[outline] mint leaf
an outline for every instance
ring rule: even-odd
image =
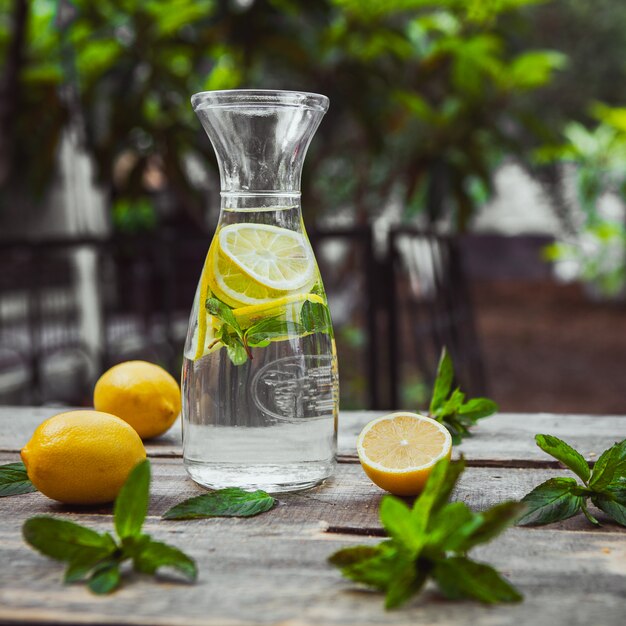
[[[102,534],[75,523],[47,516],[38,516],[29,519],[23,524],[22,531],[25,541],[38,551],[45,555],[57,560],[71,562],[89,552],[102,558],[106,557],[115,551],[116,544],[108,533]]]
[[[480,397],[478,398],[471,399],[460,407],[459,411],[459,415],[466,420],[470,420],[475,423],[479,419],[492,415],[498,411],[499,409],[498,405],[492,400],[487,398]]]
[[[249,492],[239,488],[226,488],[191,498],[169,509],[162,517],[166,519],[190,519],[221,516],[236,517],[249,517],[271,510],[277,501],[264,491]]]
[[[303,304],[300,313],[300,322],[305,332],[313,333],[318,332],[329,333],[332,328],[332,324],[330,314],[328,307],[324,304],[307,300]]]
[[[482,522],[481,518],[473,513],[464,502],[453,502],[445,505],[433,516],[429,525],[430,527],[426,543],[427,546],[443,550],[457,550],[479,526]]]
[[[389,571],[390,575],[388,584],[386,589],[385,606],[386,609],[392,609],[397,607],[404,603],[423,586],[427,578],[426,573],[418,573],[414,563],[414,559],[399,551]]]
[[[522,499],[522,503],[526,505],[528,511],[517,521],[518,525],[539,525],[546,524],[567,519],[579,512],[584,498],[579,494],[580,488],[575,479],[563,477],[549,479],[534,489]]]
[[[473,561],[465,557],[458,556],[438,560],[433,571],[433,575],[441,590],[447,598],[452,599],[473,598],[488,605],[502,602],[520,602],[524,597],[493,568],[486,564]]]
[[[380,517],[391,538],[375,546],[357,546],[339,551],[329,558],[330,563],[340,568],[343,575],[356,582],[364,584],[386,593],[385,606],[392,609],[405,602],[422,588],[429,577],[434,577],[446,595],[453,598],[471,597],[487,603],[519,601],[522,596],[490,566],[468,560],[464,554],[474,546],[488,541],[499,534],[516,519],[522,507],[519,503],[505,502],[482,513],[474,513],[462,502],[447,502],[464,467],[464,461],[450,462],[444,458],[435,465],[421,495],[410,509],[398,498],[386,497],[381,502]]]
[[[337,567],[341,568],[351,566],[370,559],[378,555],[380,551],[377,546],[370,546],[361,545],[342,549],[336,552],[328,558],[329,562]]]
[[[423,533],[420,533],[415,523],[411,514],[411,509],[401,500],[393,496],[387,495],[382,498],[379,514],[383,526],[391,538],[396,540],[411,551],[417,553],[422,546],[424,538]]]
[[[287,338],[294,335],[301,336],[306,332],[304,326],[298,323],[286,320],[281,317],[265,318],[258,322],[246,330],[245,335],[245,339],[248,345],[255,346],[267,345],[271,340]]]
[[[603,511],[608,515],[616,522],[622,526],[626,526],[626,498],[620,500],[608,493],[603,493],[592,496],[592,501],[595,506]]]
[[[400,555],[396,546],[390,541],[385,541],[375,547],[376,553],[371,557],[361,559],[347,565],[338,565],[341,569],[343,575],[352,580],[375,588],[381,591],[387,590],[392,580],[394,572],[397,568],[396,562],[404,563],[405,559]],[[337,553],[330,557],[329,561],[334,564]]]
[[[452,360],[448,353],[446,348],[444,347],[441,354],[439,362],[431,401],[429,411],[430,415],[435,415],[438,410],[442,407],[451,390],[452,384],[454,377],[454,370]]]
[[[526,510],[526,506],[522,503],[511,501],[507,501],[498,504],[483,512],[476,515],[476,517],[479,522],[474,530],[465,537],[465,539],[456,544],[456,549],[464,552],[469,550],[477,545],[488,542],[503,532],[518,520]]]
[[[535,436],[536,443],[541,449],[555,458],[564,464],[583,480],[587,485],[591,474],[588,463],[581,454],[568,444],[555,436],[549,435],[539,434]]]
[[[91,591],[99,595],[103,595],[111,593],[120,585],[121,579],[119,564],[116,560],[110,560],[96,567],[89,581],[88,585]]]
[[[599,458],[594,467],[589,483],[589,487],[595,491],[603,491],[614,484],[616,485],[626,479],[626,438],[605,451]]]
[[[29,479],[24,464],[20,462],[0,466],[0,497],[19,495],[38,491]]]
[[[191,580],[195,580],[197,576],[197,567],[194,560],[178,549],[165,543],[149,540],[133,558],[133,563],[135,570],[145,574],[153,575],[160,567],[170,567],[175,569]]]
[[[153,540],[148,535],[140,533],[148,506],[150,474],[149,461],[143,461],[133,469],[117,497],[114,508],[115,526],[121,541],[120,545],[107,533],[102,534],[78,524],[46,516],[40,516],[28,519],[23,526],[23,535],[26,542],[44,555],[68,563],[64,579],[67,584],[82,580],[89,576],[88,586],[95,594],[105,594],[114,591],[121,583],[120,566],[129,559],[133,559],[135,570],[153,575],[159,567],[167,566],[175,568],[188,578],[195,579],[197,572],[195,561],[176,548]]]
[[[111,552],[103,555],[97,551],[87,550],[86,551],[76,554],[69,563],[64,576],[64,583],[71,583],[83,580],[97,565],[106,560],[111,556]]]
[[[243,337],[243,332],[230,307],[225,304],[216,298],[208,298],[205,304],[207,312],[211,315],[218,318],[223,323],[232,328],[239,337]]]
[[[130,473],[126,481],[119,492],[114,505],[114,519],[116,532],[121,539],[132,536],[139,535],[148,510],[150,475],[150,464],[148,460],[143,460]]]

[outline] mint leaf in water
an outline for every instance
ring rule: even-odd
[[[454,368],[452,360],[445,347],[442,351],[439,363],[429,410],[429,416],[445,425],[452,437],[452,441],[455,445],[461,442],[464,437],[471,434],[470,429],[480,419],[490,416],[498,411],[498,404],[487,398],[475,398],[466,400],[466,395],[458,388],[453,389],[454,375]]]
[[[250,517],[267,511],[274,507],[276,500],[264,491],[249,492],[239,488],[225,488],[188,499],[168,510],[162,517],[166,519],[192,519],[208,517]]]
[[[318,332],[325,333],[331,332],[332,324],[329,310],[327,305],[319,302],[313,302],[308,300],[303,303],[300,313],[300,322],[305,332],[312,333]]]
[[[114,507],[115,527],[119,541],[115,541],[108,533],[100,533],[79,524],[48,516],[40,516],[28,519],[23,526],[23,537],[28,544],[46,556],[68,563],[64,579],[67,584],[88,579],[88,586],[95,594],[107,594],[118,588],[122,580],[120,567],[125,561],[132,559],[135,570],[147,574],[153,574],[161,567],[173,567],[190,580],[195,580],[197,573],[196,564],[192,559],[176,548],[153,540],[141,531],[147,513],[149,498],[150,468],[148,460],[137,465],[129,475],[116,500]]]
[[[247,329],[244,334],[245,341],[249,346],[262,347],[268,345],[272,340],[283,339],[293,336],[301,336],[306,332],[304,326],[298,323],[286,320],[284,317],[277,316],[263,319]]]
[[[233,313],[231,308],[216,298],[212,297],[207,299],[205,304],[207,312],[211,315],[219,319],[220,321],[228,326],[241,338],[243,337],[243,332]]]
[[[473,598],[485,603],[516,602],[522,599],[521,594],[488,565],[472,561],[466,557],[466,552],[476,545],[489,541],[502,532],[515,521],[523,508],[519,503],[505,502],[481,513],[474,513],[462,502],[449,503],[448,499],[464,467],[463,460],[453,462],[443,459],[435,465],[422,493],[411,508],[393,496],[384,496],[380,510],[381,520],[390,537],[376,546],[356,546],[338,551],[330,557],[329,562],[339,568],[345,577],[386,593],[385,608],[396,608],[419,592],[430,577],[438,584],[443,594],[450,598]]]
[[[0,497],[19,495],[38,491],[29,479],[27,475],[26,468],[22,462],[0,465]]]
[[[517,522],[523,525],[546,524],[567,519],[581,511],[593,525],[600,525],[598,521],[590,512],[588,508],[589,500],[617,523],[626,526],[626,440],[616,444],[602,453],[591,472],[583,456],[571,446],[552,435],[536,435],[537,446],[564,464],[582,479],[585,484],[581,486],[575,479],[568,477],[552,478],[537,487],[523,498],[522,502],[528,506],[527,513]]]

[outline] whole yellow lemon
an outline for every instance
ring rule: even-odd
[[[113,415],[91,410],[78,410],[55,415],[42,423],[20,453],[30,480],[40,492],[52,499],[71,504],[99,504],[113,501],[133,468],[147,456],[141,438],[128,424]]]
[[[96,410],[110,413],[119,417],[131,425],[143,440],[158,436],[170,428],[181,411],[181,395],[179,386],[176,380],[162,368],[154,364],[142,361],[129,361],[114,366],[102,375],[95,386],[94,395],[94,406]]]

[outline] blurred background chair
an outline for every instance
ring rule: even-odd
[[[485,370],[475,325],[472,305],[462,265],[457,239],[409,227],[397,227],[390,231],[388,240],[389,272],[387,307],[388,315],[390,406],[402,406],[413,400],[426,404],[436,375],[436,366],[443,347],[447,347],[455,363],[456,383],[470,395],[484,395],[486,391]]]

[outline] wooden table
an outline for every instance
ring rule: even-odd
[[[0,499],[0,623],[21,624],[77,623],[82,624],[201,625],[279,624],[293,626],[333,624],[550,625],[611,626],[626,623],[626,530],[607,520],[601,512],[594,511],[604,526],[593,530],[582,516],[543,528],[513,528],[492,543],[471,552],[474,556],[498,567],[526,596],[524,603],[489,608],[473,602],[447,602],[431,586],[404,608],[386,613],[381,595],[363,589],[342,578],[337,570],[326,563],[326,557],[340,547],[377,541],[383,534],[377,514],[382,492],[365,477],[355,456],[355,438],[362,425],[377,414],[345,411],[340,417],[339,462],[336,476],[325,485],[301,494],[281,495],[276,509],[254,518],[164,522],[159,516],[172,505],[203,490],[187,478],[182,465],[178,428],[147,447],[153,468],[152,499],[146,532],[183,549],[198,561],[200,575],[195,585],[136,577],[111,597],[95,597],[82,585],[63,586],[61,565],[37,554],[23,543],[20,530],[25,519],[36,514],[58,514],[102,530],[112,530],[111,507],[80,510],[56,504],[38,493]],[[566,439],[591,460],[611,444],[626,437],[626,417],[597,417],[536,414],[502,414],[484,421],[459,449],[470,462],[455,496],[478,510],[505,499],[518,498],[549,477],[568,474],[534,445],[534,433],[550,433]],[[14,462],[36,425],[59,410],[14,408],[0,408],[0,463]]]

